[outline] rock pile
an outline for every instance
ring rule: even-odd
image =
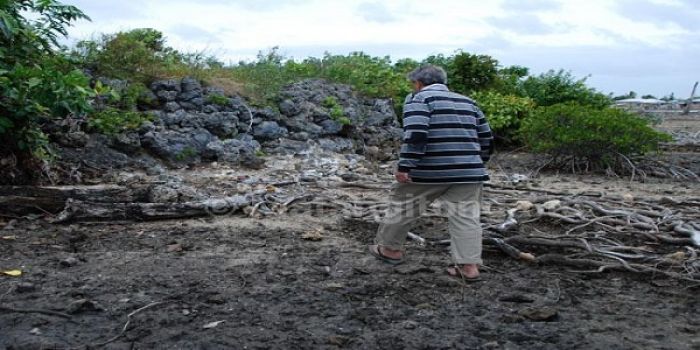
[[[305,80],[288,86],[282,90],[280,95],[279,112],[268,116],[268,121],[254,121],[256,137],[270,134],[275,137],[258,138],[265,147],[281,153],[296,153],[305,149],[315,142],[324,150],[340,153],[350,152],[365,153],[367,149],[373,147],[380,150],[381,158],[390,158],[395,151],[396,143],[401,138],[402,132],[390,99],[371,99],[358,96],[348,85],[331,84],[321,80]]]
[[[321,80],[308,80],[289,85],[281,91],[279,105],[266,108],[252,108],[239,96],[225,96],[223,90],[215,87],[204,87],[197,79],[185,78],[180,80],[163,80],[154,82],[150,87],[149,100],[156,101],[140,107],[152,115],[152,122],[146,122],[140,129],[110,137],[102,135],[88,135],[82,132],[66,132],[54,138],[67,154],[75,158],[87,159],[97,164],[107,164],[111,167],[134,165],[131,159],[141,159],[140,163],[156,163],[160,159],[171,165],[195,165],[204,162],[216,162],[259,168],[263,162],[257,155],[262,151],[269,154],[297,154],[315,147],[331,152],[369,154],[375,159],[390,159],[395,153],[397,143],[401,136],[401,131],[391,100],[371,99],[359,96],[348,86],[328,83]],[[90,151],[79,151],[88,147]]]

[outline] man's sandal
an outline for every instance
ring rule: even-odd
[[[390,258],[390,257],[384,255],[381,251],[379,245],[369,245],[369,252],[378,259],[386,263],[394,265],[398,265],[404,263],[405,261],[403,258],[399,259]]]
[[[448,267],[446,270],[447,274],[452,277],[457,278],[466,282],[474,282],[479,281],[481,280],[480,276],[474,277],[470,277],[466,276],[462,269],[457,266],[452,266],[454,267]]]

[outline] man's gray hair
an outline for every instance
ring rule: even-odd
[[[413,82],[419,82],[426,86],[434,84],[447,84],[447,75],[446,71],[442,68],[434,65],[425,65],[416,69],[408,74],[408,79]]]

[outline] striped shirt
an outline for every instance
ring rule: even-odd
[[[424,88],[420,91],[407,97],[403,113],[404,133],[400,156],[398,171],[407,172],[414,183],[438,184],[477,183],[488,181],[489,176],[485,168],[493,149],[493,136],[486,118],[474,101],[462,95],[451,92],[444,84],[434,84]]]

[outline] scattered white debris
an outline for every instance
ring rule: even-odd
[[[553,211],[561,207],[561,201],[559,200],[552,200],[547,202],[546,202],[542,205],[545,210],[549,211]]]

